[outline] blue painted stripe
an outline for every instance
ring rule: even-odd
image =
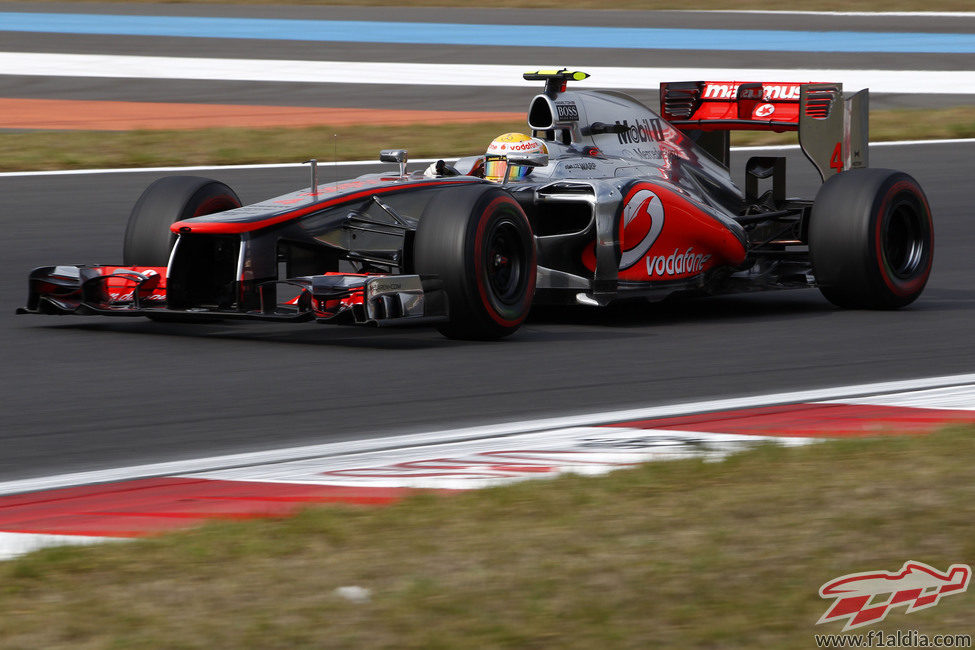
[[[739,30],[502,25],[229,18],[33,13],[0,12],[0,31],[151,36],[422,44],[648,49],[817,52],[966,53],[975,53],[975,34],[764,30]]]

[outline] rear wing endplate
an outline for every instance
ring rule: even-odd
[[[803,86],[801,92],[798,135],[800,147],[805,155],[817,169],[824,181],[837,173],[851,169],[868,167],[869,119],[869,91],[864,89],[843,100],[842,84],[809,84]]]
[[[844,100],[841,83],[732,82],[681,82],[660,84],[661,115],[673,125],[690,136],[715,159],[728,166],[730,157],[730,143],[729,132],[733,130],[798,131],[799,143],[803,152],[816,168],[824,181],[839,172],[868,166],[868,140],[869,93],[865,88]]]

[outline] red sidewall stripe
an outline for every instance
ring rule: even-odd
[[[879,217],[875,229],[875,251],[880,272],[886,286],[895,294],[901,296],[908,296],[920,290],[929,275],[933,259],[932,255],[928,254],[924,271],[917,277],[912,280],[899,281],[889,276],[883,250],[882,237],[882,229],[886,210],[895,195],[903,190],[908,190],[912,196],[918,200],[926,211],[926,215],[930,215],[930,209],[922,194],[917,191],[917,186],[909,180],[901,180],[890,187],[885,195],[879,209]],[[933,236],[931,219],[926,219],[927,236],[931,246],[933,246]]]
[[[506,319],[499,314],[487,295],[488,290],[485,284],[485,276],[482,257],[481,253],[484,233],[489,219],[481,217],[477,227],[474,246],[475,256],[475,280],[482,305],[489,316],[498,324],[504,327],[515,327],[525,320],[527,313],[516,319]],[[513,205],[516,209],[516,213],[520,219],[520,207],[515,200],[507,196],[499,196],[490,202],[481,213],[489,216],[498,204],[504,204]],[[529,273],[528,283],[524,300],[530,304],[534,294],[536,278],[535,273]],[[531,241],[530,266],[534,267],[536,262],[535,243]]]

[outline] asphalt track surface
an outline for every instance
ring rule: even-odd
[[[972,325],[975,309],[971,254],[975,247],[970,199],[975,143],[873,147],[870,165],[902,169],[915,175],[927,191],[936,221],[936,259],[929,286],[920,300],[907,309],[890,312],[844,311],[833,308],[814,289],[634,305],[605,310],[574,308],[537,310],[519,333],[502,343],[450,342],[429,329],[380,330],[301,324],[162,324],[136,319],[14,316],[14,309],[25,301],[27,271],[45,263],[118,262],[127,213],[141,192],[159,173],[0,177],[4,250],[0,274],[0,396],[0,480],[417,431],[714,398],[966,372],[975,365]],[[292,190],[307,182],[304,168],[209,171],[238,190],[245,203]],[[788,152],[793,195],[811,195],[817,184],[810,167],[794,149]],[[334,170],[343,177],[365,172],[361,168]],[[745,153],[732,162],[740,172]]]
[[[730,64],[750,68],[876,69],[881,70],[971,70],[972,54],[748,52],[698,51],[690,41],[686,50],[644,49],[536,47],[530,40],[516,47],[423,44],[419,45],[127,36],[106,36],[3,32],[0,24],[0,47],[2,51],[262,59],[525,65],[525,69],[566,65],[585,70],[586,66],[720,67]],[[835,16],[674,12],[503,10],[465,8],[315,7],[204,5],[180,4],[0,3],[0,12],[6,11],[247,17],[266,18],[537,25],[626,27],[921,32],[968,34],[975,32],[975,14],[969,17]],[[287,105],[409,109],[520,111],[525,109],[524,93],[519,89],[495,88],[472,92],[466,87],[413,86],[402,84],[332,84],[217,81],[84,79],[0,74],[0,95],[5,97]],[[871,97],[873,108],[968,105],[971,95],[913,95],[907,83],[903,93],[876,94]],[[632,89],[632,94],[651,105],[659,103],[655,89]]]

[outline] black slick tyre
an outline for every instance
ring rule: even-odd
[[[175,237],[170,231],[170,226],[177,221],[240,207],[241,203],[235,192],[225,184],[211,179],[191,176],[169,176],[156,180],[143,192],[130,213],[123,244],[123,264],[135,266],[167,266]]]
[[[927,200],[919,184],[908,174],[893,169],[853,169],[837,174],[825,182],[818,192],[811,213],[808,237],[814,277],[823,295],[838,307],[858,309],[890,309],[902,307],[916,300],[924,289],[931,271],[934,245],[933,221]]]
[[[498,340],[515,332],[527,317],[534,295],[537,267],[536,249],[530,223],[521,207],[509,193],[497,187],[477,185],[446,190],[431,201],[422,215],[415,235],[414,260],[416,271],[422,275],[435,275],[441,279],[448,301],[449,321],[438,327],[439,331],[449,338],[477,340]]]

